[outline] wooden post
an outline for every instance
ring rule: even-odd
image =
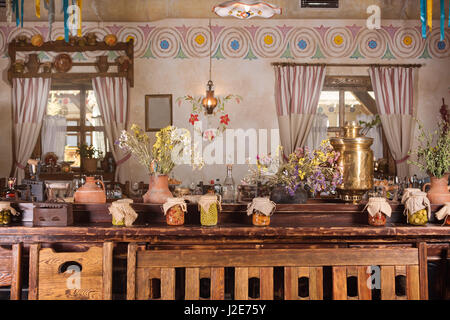
[[[112,287],[113,265],[113,254],[114,242],[105,242],[103,245],[103,296],[103,300],[112,300]]]
[[[130,243],[128,246],[127,270],[127,300],[135,300],[136,298],[136,264],[137,244],[135,243]]]
[[[427,246],[426,242],[419,242],[418,246],[419,252],[419,272],[420,294],[420,299],[423,300],[428,300],[428,283],[427,262]]]
[[[10,300],[20,300],[21,298],[22,279],[21,274],[21,265],[22,247],[22,243],[12,245],[12,265],[11,263],[12,274]]]
[[[39,258],[40,244],[31,244],[30,246],[29,257],[29,287],[28,300],[37,300],[38,298],[38,292],[39,262]]]

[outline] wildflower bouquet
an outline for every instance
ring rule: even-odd
[[[256,164],[249,164],[249,172],[242,180],[242,184],[255,185],[263,185],[267,183],[271,176],[275,175],[279,168],[280,162],[279,155],[282,154],[282,147],[280,146],[275,156],[273,156],[270,154],[263,156],[257,155],[256,160]],[[249,163],[249,161],[246,162]]]
[[[307,147],[303,148],[299,148],[289,156],[287,162],[282,164],[276,175],[269,180],[269,184],[274,186],[279,185],[283,185],[292,197],[300,186],[308,186],[313,194],[320,194],[320,192],[335,191],[337,186],[342,183],[342,174],[337,165],[337,160],[340,154],[334,151],[328,140],[323,140],[318,149],[312,151]]]
[[[176,164],[176,158],[183,159],[183,152],[190,148],[190,132],[186,129],[180,129],[173,126],[169,126],[162,129],[156,133],[156,142],[151,146],[149,136],[137,125],[133,124],[131,127],[131,132],[123,131],[116,143],[122,150],[130,152],[138,161],[141,164],[148,170],[150,174],[161,175],[166,175],[170,173]]]
[[[434,132],[429,132],[425,130],[423,124],[418,120],[419,134],[418,138],[419,144],[417,150],[408,152],[410,155],[414,155],[417,157],[417,161],[412,160],[408,160],[408,164],[412,164],[416,166],[421,170],[426,173],[437,178],[441,178],[446,174],[450,172],[450,130],[446,130],[446,122],[442,121],[439,122],[438,127]]]

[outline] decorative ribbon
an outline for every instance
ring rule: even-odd
[[[430,29],[430,33],[432,30],[432,16],[433,0],[427,0],[427,25],[428,25]]]
[[[68,11],[67,13],[68,7],[68,0],[63,0],[63,5],[62,7],[64,15],[64,29],[65,41],[68,42],[69,40],[69,36],[68,19]]]
[[[420,9],[421,15],[420,13],[422,28],[422,36],[425,40],[426,36],[426,0],[420,0]]]
[[[25,168],[27,167],[23,165],[16,161],[15,163],[17,167],[23,170],[27,169]]]
[[[54,0],[45,0],[44,2],[44,6],[48,11],[48,19],[49,27],[48,40],[51,40],[52,26],[52,25],[55,20],[55,5]]]
[[[35,7],[36,17],[40,18],[40,0],[35,0]]]
[[[131,153],[128,153],[127,155],[118,161],[116,162],[116,166],[120,166],[121,165],[130,159],[131,155]]]
[[[448,22],[448,26],[450,29],[450,0],[449,1],[449,16],[448,14],[449,18]]]
[[[16,27],[18,27],[20,23],[19,10],[19,3],[18,1],[20,0],[13,0],[13,12],[15,13],[16,19]]]
[[[24,0],[21,0],[21,26],[23,29],[23,21],[24,5]]]
[[[403,158],[398,160],[394,160],[394,161],[396,164],[400,164],[406,161],[407,161],[410,156],[408,155]]]
[[[78,19],[78,23],[79,27],[78,30],[78,34],[77,34],[80,38],[82,35],[82,30],[81,26],[82,20],[82,12],[83,0],[77,0],[77,4],[79,8]]]
[[[6,0],[6,12],[7,22],[10,23],[12,22],[12,4],[11,0]]]
[[[443,41],[444,39],[444,35],[445,29],[444,31],[445,25],[445,7],[444,0],[440,0],[440,41]]]

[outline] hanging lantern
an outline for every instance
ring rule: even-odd
[[[207,84],[207,87],[206,96],[202,101],[202,105],[205,107],[207,115],[208,114],[213,114],[214,109],[217,105],[217,100],[214,96],[213,83],[210,79]]]
[[[247,19],[255,17],[268,18],[272,17],[275,14],[281,14],[282,9],[271,4],[262,1],[244,0],[239,1],[227,1],[223,3],[213,7],[213,11],[218,15],[222,17],[231,16],[242,19]]]

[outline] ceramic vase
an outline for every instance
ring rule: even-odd
[[[143,199],[144,203],[148,203],[161,204],[165,203],[168,198],[173,196],[169,189],[168,175],[150,175],[149,188],[146,194],[144,194]]]
[[[427,193],[427,196],[431,204],[441,205],[446,202],[450,202],[450,193],[449,191],[450,187],[448,184],[449,175],[447,172],[443,177],[439,178],[430,175],[430,183],[426,183],[423,187],[423,191],[425,192],[426,186],[431,186]]]

